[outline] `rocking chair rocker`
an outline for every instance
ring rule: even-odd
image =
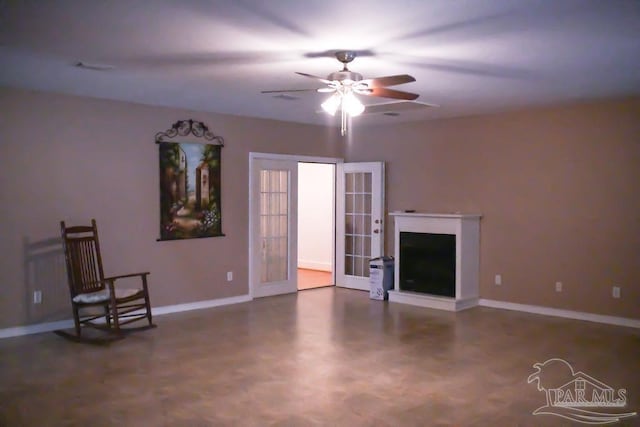
[[[64,221],[61,222],[61,231],[65,254],[67,274],[75,327],[75,334],[62,330],[54,331],[59,335],[74,341],[97,343],[104,343],[123,338],[128,332],[153,328],[152,316],[147,281],[147,276],[151,273],[145,272],[108,277],[104,277],[103,266],[100,251],[96,222],[93,218],[90,226],[77,226],[67,227]],[[141,282],[141,289],[122,289],[115,286],[117,280],[139,277]],[[99,337],[82,336],[82,332],[85,327],[91,327],[107,332]],[[124,328],[126,324],[147,319],[148,325]]]

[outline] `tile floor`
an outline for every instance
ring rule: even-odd
[[[640,411],[640,330],[480,307],[453,313],[370,300],[367,293],[331,287],[257,300],[248,303],[156,317],[158,328],[134,334],[105,348],[73,343],[49,333],[0,340],[0,426],[464,426],[542,426],[573,425],[566,419],[551,415],[531,415],[535,409],[545,404],[545,394],[526,382],[534,363],[561,357],[580,370],[616,389],[627,389],[627,411]],[[638,415],[618,425],[640,425]]]

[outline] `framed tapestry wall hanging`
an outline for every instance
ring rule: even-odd
[[[177,121],[169,130],[156,134],[156,142],[159,148],[160,188],[160,240],[173,240],[222,236],[221,199],[221,150],[224,145],[222,137],[214,135],[204,123],[192,120]]]

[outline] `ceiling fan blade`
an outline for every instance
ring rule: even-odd
[[[430,108],[436,108],[440,106],[436,104],[427,103],[416,101],[405,101],[390,101],[377,104],[373,104],[367,105],[363,114],[396,114],[424,110]]]
[[[309,91],[318,92],[324,92],[324,88],[317,88],[315,89],[301,89],[281,90],[268,90],[262,91],[260,92],[264,94],[271,93],[278,93],[299,92],[311,92]]]
[[[294,72],[297,74],[306,77],[312,78],[320,81],[326,84],[330,84],[332,82],[329,80],[325,79],[321,77],[315,76],[310,74],[299,72]]]
[[[358,91],[357,93],[364,95],[405,100],[415,100],[420,96],[417,94],[385,88],[372,88],[362,92]]]
[[[381,77],[369,79],[362,80],[357,83],[360,84],[364,83],[370,88],[377,88],[398,85],[413,82],[417,80],[414,77],[406,74],[401,75],[397,75]]]

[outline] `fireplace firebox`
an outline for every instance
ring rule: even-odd
[[[400,260],[399,264],[400,272],[400,290],[450,297],[455,297],[456,261],[456,248],[455,235],[447,234],[400,232]]]

